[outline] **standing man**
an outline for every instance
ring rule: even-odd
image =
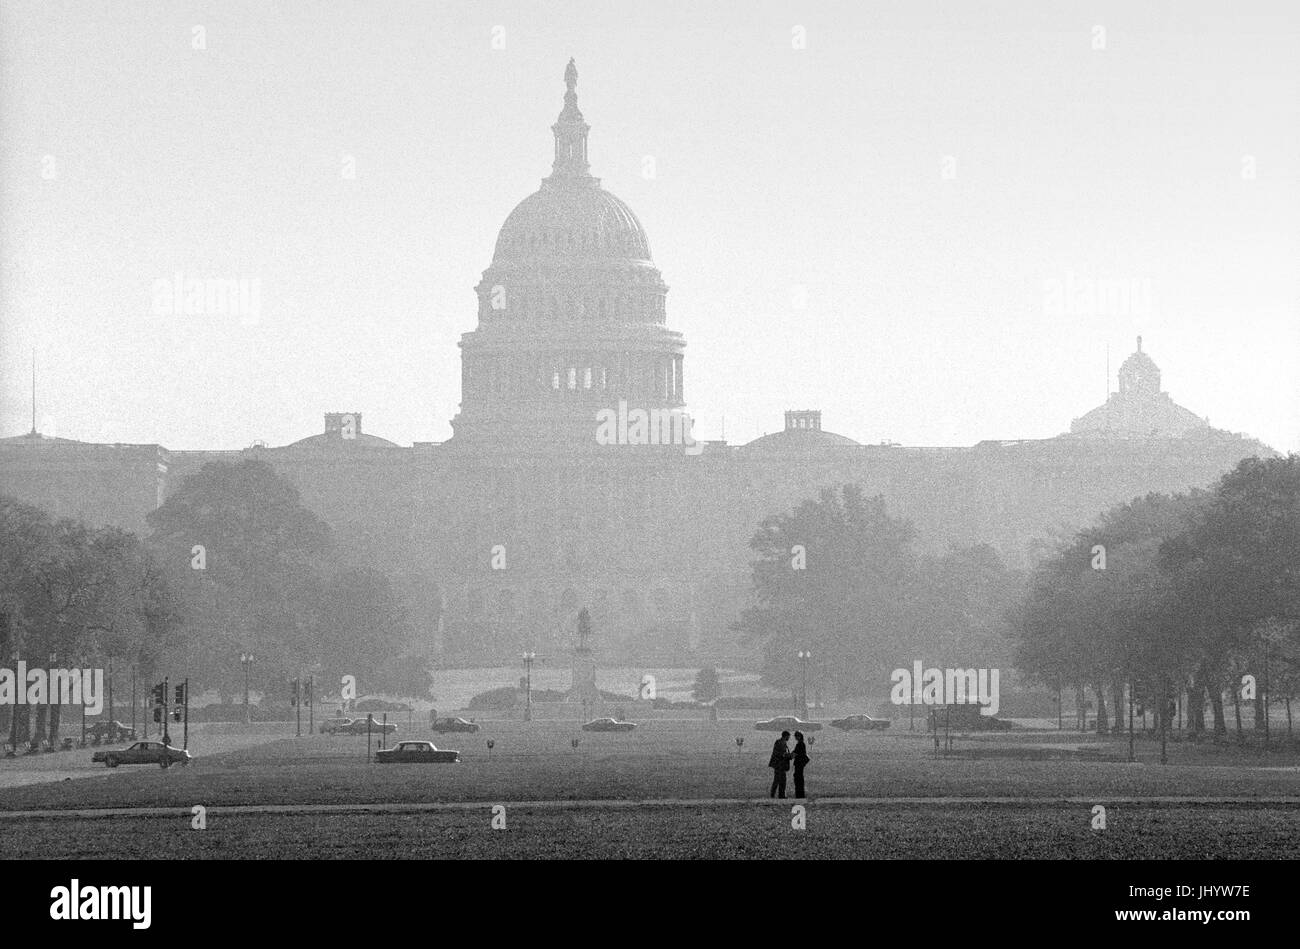
[[[790,731],[782,731],[781,736],[774,743],[768,766],[773,769],[774,775],[769,797],[786,798],[786,775],[790,765],[791,754],[788,747]]]
[[[804,769],[810,760],[802,732],[796,731],[794,735],[796,742],[792,760],[794,771],[794,798],[805,798]]]

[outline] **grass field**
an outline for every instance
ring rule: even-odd
[[[1170,744],[1170,765],[1158,764],[1158,746],[1140,741],[1138,763],[1125,762],[1127,743],[1065,733],[1016,733],[957,740],[952,757],[938,757],[923,735],[819,732],[811,750],[807,830],[792,830],[790,802],[768,802],[770,733],[755,731],[751,723],[656,720],[627,735],[582,733],[571,722],[486,722],[478,735],[420,736],[463,751],[460,765],[368,765],[365,737],[266,738],[262,743],[206,754],[202,747],[221,748],[220,731],[195,736],[196,763],[185,769],[127,768],[103,780],[68,780],[0,789],[0,812],[63,810],[59,816],[0,816],[0,856],[349,857],[868,857],[1288,858],[1300,851],[1300,757],[1293,751],[1268,756],[1232,746]],[[71,809],[164,808],[159,812],[74,817]],[[209,807],[207,830],[190,830],[190,807]],[[507,805],[507,828],[491,829],[492,804]],[[1107,807],[1107,830],[1091,829],[1093,804]],[[264,813],[228,809],[277,804],[288,812]],[[320,804],[354,809],[343,813],[312,812]],[[390,810],[365,813],[374,804]]]

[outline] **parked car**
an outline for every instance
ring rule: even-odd
[[[804,731],[815,731],[823,728],[823,724],[818,722],[806,722],[794,716],[780,716],[757,722],[755,726],[756,730],[763,730],[779,732],[785,730],[793,731],[797,730]]]
[[[326,721],[320,727],[321,733],[334,735],[343,734],[350,735],[381,734],[391,734],[397,732],[397,725],[392,723],[386,723],[370,718],[351,719],[347,718],[339,718]]]
[[[460,759],[460,752],[455,750],[440,750],[432,742],[419,740],[406,740],[398,743],[392,748],[376,751],[374,756],[376,763],[457,763]]]
[[[330,734],[347,733],[345,730],[352,724],[353,720],[351,718],[342,717],[326,720],[320,725],[319,730],[321,734]]]
[[[156,764],[165,769],[174,764],[187,765],[193,760],[188,751],[165,744],[161,741],[139,741],[122,750],[95,752],[92,757],[92,762],[103,762],[108,768],[114,768],[120,765],[149,764]]]
[[[101,743],[105,742],[112,743],[131,741],[135,740],[136,736],[135,730],[116,720],[95,722],[86,729],[86,736],[88,740]]]
[[[458,717],[447,717],[432,720],[431,729],[439,733],[461,732],[470,733],[477,733],[480,729],[480,725],[476,723],[467,721]]]
[[[637,727],[635,723],[618,721],[612,718],[598,718],[581,725],[583,731],[602,732],[628,732],[633,730]]]
[[[348,724],[338,729],[338,733],[354,735],[364,735],[368,733],[377,734],[392,734],[398,730],[398,725],[391,723],[386,723],[369,716],[365,718],[355,719]]]
[[[876,719],[864,714],[856,714],[833,720],[829,724],[844,731],[859,730],[881,730],[888,729],[892,722],[888,720]]]

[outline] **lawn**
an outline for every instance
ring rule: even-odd
[[[768,803],[766,758],[774,735],[753,730],[752,722],[647,721],[632,734],[583,733],[572,722],[484,722],[481,733],[435,736],[417,727],[417,734],[464,754],[457,765],[368,765],[365,738],[309,735],[205,754],[203,733],[195,735],[196,762],[186,769],[137,768],[100,780],[72,780],[0,790],[0,810],[141,807],[176,808],[175,816],[9,818],[0,823],[0,856],[326,856],[494,857],[498,856],[763,857],[1292,857],[1300,843],[1300,764],[1294,752],[1269,756],[1232,746],[1170,744],[1170,765],[1158,764],[1158,745],[1140,741],[1138,763],[1125,762],[1127,743],[1068,733],[1028,733],[958,739],[951,758],[938,757],[924,735],[818,732],[811,750],[807,830],[791,830],[789,804]],[[396,813],[221,813],[233,805],[397,805]],[[1011,804],[818,802],[818,798],[1016,798]],[[660,805],[537,807],[524,802],[653,801]],[[189,830],[189,809],[197,803],[213,809],[206,831]],[[490,830],[490,805],[507,804],[508,828]],[[468,803],[470,807],[403,813],[401,805]],[[1157,797],[1232,798],[1232,804],[1137,800]],[[1093,803],[1107,806],[1108,830],[1091,830]],[[1287,803],[1250,803],[1267,797]]]
[[[1207,807],[1110,808],[1106,831],[1091,830],[1090,809],[1050,806],[956,807],[821,805],[809,803],[806,830],[793,830],[788,805],[713,806],[705,804],[624,809],[592,808],[557,810],[507,806],[505,829],[492,830],[490,809],[411,814],[208,815],[206,830],[191,830],[188,812],[169,817],[25,821],[21,831],[0,836],[0,858],[93,858],[111,854],[125,858],[546,858],[883,859],[916,858],[1086,859],[1185,858],[1294,859],[1300,832],[1300,810],[1247,810]]]

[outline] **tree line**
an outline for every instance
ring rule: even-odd
[[[1018,667],[1045,684],[1077,690],[1095,705],[1098,732],[1121,725],[1130,703],[1153,712],[1162,735],[1167,733],[1181,697],[1191,732],[1227,736],[1227,703],[1231,703],[1240,735],[1242,700],[1254,698],[1256,728],[1266,731],[1271,700],[1283,700],[1289,721],[1300,674],[1300,455],[1283,458],[1247,458],[1209,489],[1171,495],[1152,494],[1109,509],[1034,569],[1022,599],[1008,617]]]
[[[148,515],[149,534],[145,539],[119,527],[91,527],[76,519],[54,517],[37,507],[0,495],[0,665],[13,669],[20,658],[31,667],[134,668],[141,682],[188,675],[196,692],[215,688],[225,700],[243,689],[242,655],[255,657],[249,674],[258,691],[277,694],[289,678],[310,671],[336,689],[341,675],[352,674],[369,690],[389,689],[416,696],[427,693],[429,658],[414,645],[414,631],[388,577],[372,568],[347,562],[336,548],[330,527],[301,503],[297,490],[262,461],[211,462],[189,477],[163,505]],[[0,741],[16,730],[36,741],[57,742],[59,706],[0,705]]]
[[[1074,692],[1078,708],[1094,707],[1097,731],[1108,733],[1133,711],[1152,714],[1163,732],[1182,706],[1190,732],[1226,735],[1230,712],[1240,726],[1243,704],[1252,700],[1256,729],[1266,730],[1271,702],[1284,703],[1289,724],[1292,700],[1300,688],[1300,456],[1246,459],[1208,490],[1148,495],[1104,511],[1094,523],[1061,540],[1054,551],[1025,572],[1011,569],[987,546],[952,548],[942,554],[921,552],[913,525],[889,514],[882,497],[866,497],[857,485],[825,490],[792,510],[763,519],[751,541],[754,602],[734,626],[763,652],[763,682],[795,689],[805,672],[841,696],[879,694],[891,670],[921,659],[929,666],[1013,668],[1024,682],[1050,692]]]

